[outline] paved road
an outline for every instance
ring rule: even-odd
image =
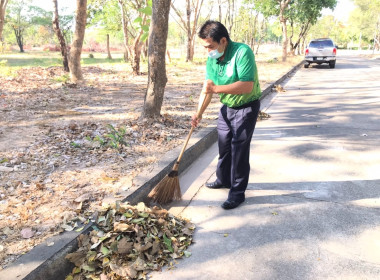
[[[262,109],[271,115],[270,119],[258,123],[252,142],[251,159],[251,176],[246,196],[246,202],[239,208],[227,212],[219,206],[227,198],[227,190],[210,190],[204,187],[204,183],[215,179],[217,147],[213,146],[198,159],[180,178],[184,194],[182,203],[172,204],[171,211],[190,219],[198,225],[194,238],[196,243],[189,248],[193,256],[179,261],[174,270],[152,273],[152,279],[216,279],[220,280],[267,279],[380,279],[380,61],[347,56],[338,57],[336,68],[331,70],[326,66],[314,66],[308,69],[301,69],[284,85],[286,92],[271,95],[264,100]]]

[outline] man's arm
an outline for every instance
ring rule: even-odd
[[[197,113],[193,115],[192,120],[192,126],[196,127],[201,120],[204,112],[208,106],[211,101],[212,97],[212,94],[206,91],[207,81],[205,81],[204,85],[201,92],[199,99]]]
[[[208,93],[215,93],[236,94],[246,94],[251,92],[253,88],[254,83],[251,81],[238,81],[234,83],[227,85],[215,85],[213,81],[211,80],[207,80],[204,91]]]

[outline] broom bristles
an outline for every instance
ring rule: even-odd
[[[182,196],[179,181],[178,175],[178,171],[174,170],[172,170],[169,174],[164,177],[152,190],[148,195],[148,197],[152,199],[153,201],[158,203],[161,204],[166,204],[174,200],[180,200]]]

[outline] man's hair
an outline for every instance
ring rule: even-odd
[[[230,42],[230,38],[227,30],[225,26],[221,23],[217,21],[209,20],[208,20],[201,26],[200,31],[199,30],[198,35],[201,39],[205,39],[210,38],[214,41],[220,44],[220,40],[224,37]]]

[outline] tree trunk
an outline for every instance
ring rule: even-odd
[[[218,13],[219,22],[222,22],[222,6],[221,8],[222,5],[221,0],[218,0],[218,9],[219,15]]]
[[[121,11],[122,17],[121,16],[122,20],[123,37],[124,49],[125,47],[124,54],[124,61],[128,61],[129,59],[129,45],[128,24],[127,17],[124,5],[123,4],[123,0],[118,0]]]
[[[152,2],[152,16],[150,30],[148,52],[149,59],[148,68],[148,84],[144,104],[143,116],[151,118],[160,116],[165,87],[167,82],[165,58],[168,30],[168,24],[170,5],[171,0],[156,0]]]
[[[110,41],[109,37],[110,37],[108,33],[107,35],[107,53],[108,53],[107,57],[108,59],[112,59],[111,53],[110,50]]]
[[[59,25],[59,21],[58,6],[57,0],[53,0],[54,10],[53,26],[53,30],[54,30],[56,34],[60,44],[61,53],[63,60],[63,64],[64,70],[65,72],[69,72],[69,68],[68,55],[67,47],[65,39]]]
[[[228,0],[227,16],[225,20],[226,24],[226,26],[228,21],[228,25],[227,29],[228,29],[230,34],[234,33],[233,32],[234,20],[235,8],[235,4],[234,0]]]
[[[141,74],[140,69],[140,61],[142,48],[143,42],[140,41],[141,35],[141,34],[135,38],[134,44],[134,48],[132,66],[133,74],[135,75],[139,75]]]
[[[308,20],[306,23],[301,26],[301,29],[299,34],[298,37],[297,41],[293,44],[292,42],[291,45],[291,50],[294,55],[296,55],[296,51],[298,48],[298,54],[300,54],[300,51],[299,51],[302,38],[304,38],[306,36],[307,30],[308,32],[310,22]]]
[[[148,41],[147,39],[143,45],[143,54],[144,58],[147,58],[148,56]]]
[[[282,61],[285,62],[287,58],[288,36],[287,38],[287,19],[285,16],[285,9],[287,8],[290,1],[291,0],[278,0],[280,4],[280,10],[279,19],[282,26],[282,50]]]
[[[294,35],[294,24],[292,20],[290,21],[291,33],[291,34],[288,39],[289,40],[290,50],[293,51],[294,49],[293,37]]]
[[[186,0],[186,15],[187,19],[186,23],[187,37],[187,51],[186,62],[191,61],[193,61],[193,58],[191,54],[192,39],[191,32],[191,13],[190,0]]]
[[[23,30],[19,27],[13,26],[14,31],[17,43],[19,47],[20,51],[20,53],[24,53],[23,44],[24,44],[23,37]]]
[[[256,40],[257,27],[258,17],[259,13],[257,12],[254,18],[253,28],[252,30],[251,37],[252,35],[251,43],[251,47],[254,52],[255,48]]]
[[[84,37],[86,25],[87,15],[87,0],[77,0],[76,21],[75,31],[73,41],[70,52],[69,62],[70,74],[72,83],[76,84],[81,81],[83,81],[83,77],[80,60],[81,60],[81,55]]]
[[[186,0],[185,19],[182,14],[171,2],[171,6],[179,18],[182,25],[180,23],[180,27],[186,32],[187,36],[187,47],[186,62],[193,61],[194,51],[194,43],[200,11],[204,0],[198,0],[194,1]],[[191,20],[191,15],[193,10],[194,12],[194,20],[192,24]]]
[[[0,45],[2,45],[2,36],[4,24],[5,14],[6,8],[8,1],[9,0],[0,0]]]
[[[263,19],[260,29],[258,43],[257,41],[257,46],[255,54],[256,55],[258,54],[259,48],[262,42],[265,37],[266,33],[265,31],[266,27],[266,23],[265,19]]]
[[[192,48],[192,38],[189,36],[188,35],[187,42],[187,51],[186,62],[193,61],[193,57],[194,51]]]
[[[285,21],[281,21],[282,27],[282,33],[283,37],[282,42],[282,61],[285,62],[287,58],[287,49],[288,41],[287,34],[287,30],[286,19]]]

